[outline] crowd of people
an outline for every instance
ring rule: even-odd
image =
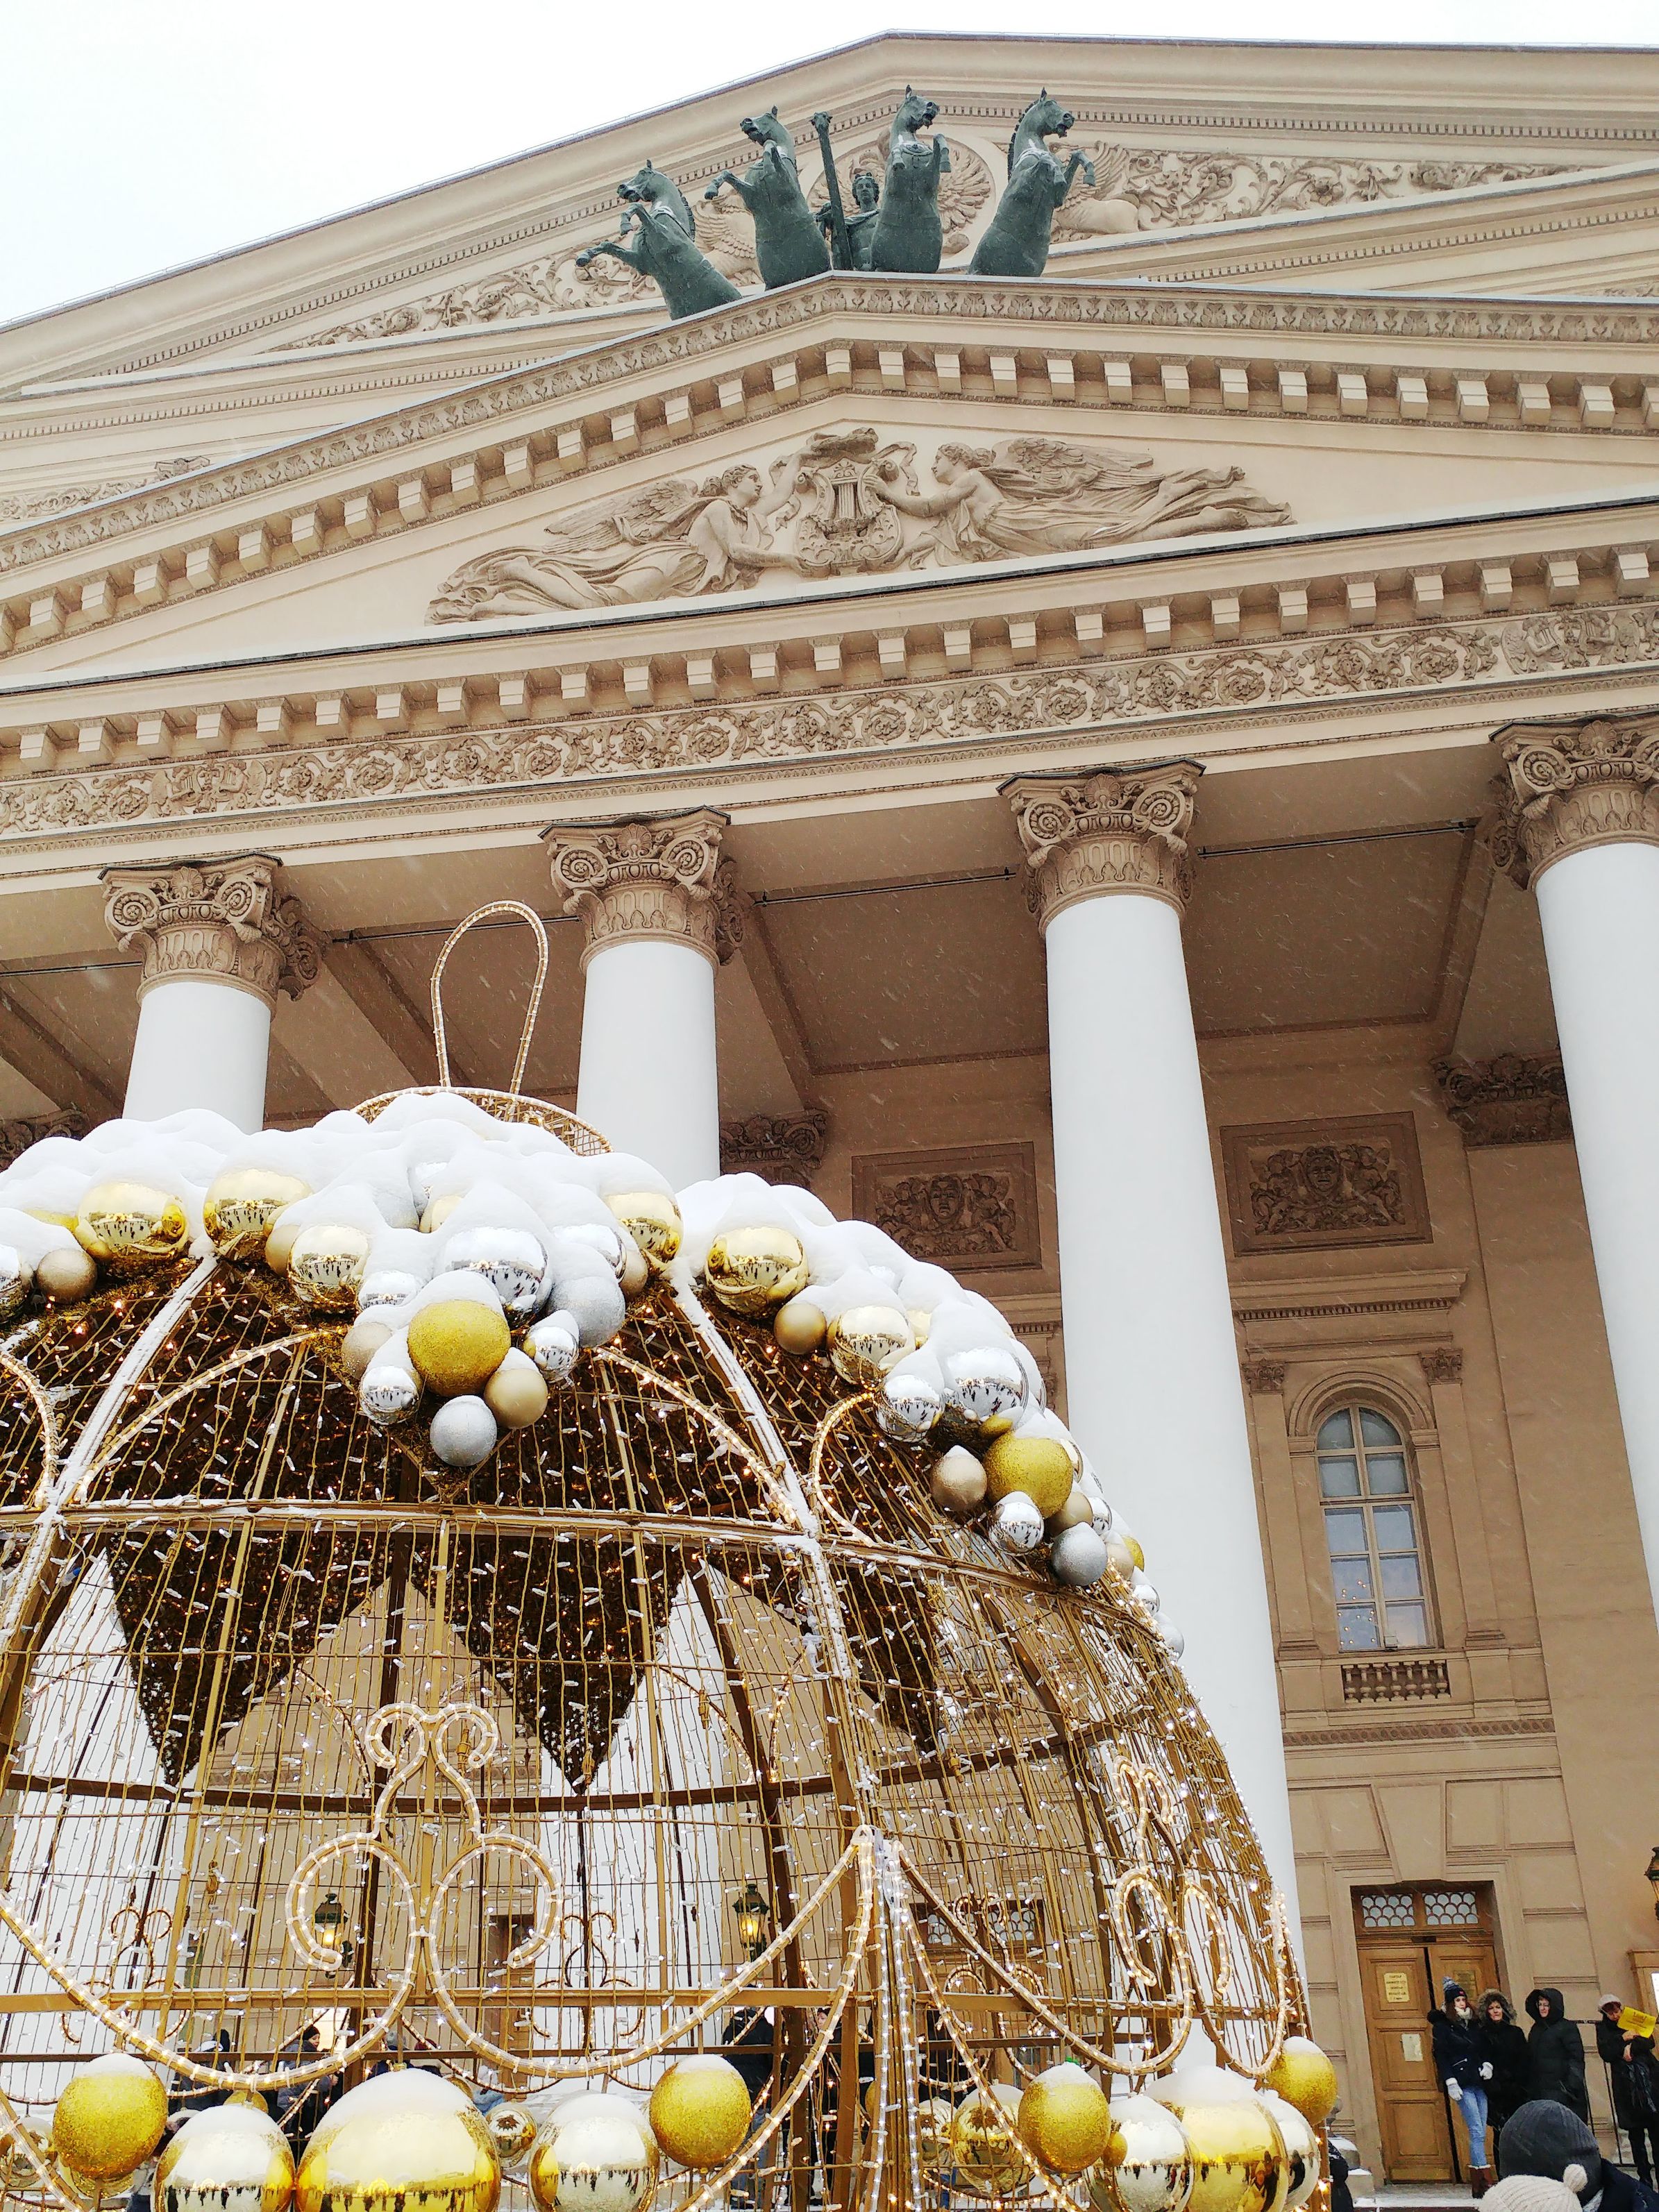
[[[1625,2022],[1628,2008],[1617,1995],[1603,1996],[1596,2024],[1596,2051],[1607,2066],[1617,2124],[1629,2142],[1635,2177],[1602,2160],[1591,2131],[1584,2043],[1579,2025],[1568,2016],[1559,1989],[1536,1987],[1524,2001],[1530,2026],[1523,2029],[1507,1996],[1493,1988],[1472,2001],[1462,1985],[1449,1978],[1443,1984],[1443,2004],[1429,2012],[1434,2064],[1467,2136],[1471,2193],[1481,2198],[1501,2175],[1526,2174],[1568,2182],[1586,2212],[1659,2212],[1652,2180],[1659,2155],[1659,2065],[1652,2035]]]

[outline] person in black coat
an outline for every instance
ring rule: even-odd
[[[1587,2124],[1589,2118],[1583,2039],[1577,2024],[1567,2018],[1559,1989],[1536,1987],[1525,1999],[1525,2008],[1534,2023],[1528,2033],[1528,2097],[1531,2101],[1548,2100],[1565,2106]]]
[[[1464,2124],[1468,2141],[1469,2181],[1474,2197],[1483,2197],[1493,2179],[1488,2165],[1486,2143],[1488,2118],[1487,2087],[1495,2070],[1487,2052],[1481,2025],[1462,1985],[1449,1978],[1443,1984],[1443,2007],[1429,2012],[1435,2068]]]
[[[1644,2185],[1652,2185],[1655,2160],[1659,2160],[1659,2062],[1656,2062],[1653,2037],[1637,2035],[1619,2027],[1619,2016],[1624,2008],[1623,1999],[1610,1994],[1601,2000],[1596,2030],[1597,2051],[1607,2068],[1616,2122],[1628,2137],[1638,2180]]]
[[[1659,2212],[1659,2196],[1618,2166],[1604,2160],[1589,2127],[1577,2113],[1558,2101],[1546,2100],[1525,2103],[1507,2122],[1498,2144],[1498,2165],[1506,2179],[1516,2174],[1530,2174],[1561,2181],[1577,2196],[1584,2212]]]
[[[1487,2053],[1494,2071],[1488,2085],[1489,2123],[1497,2138],[1509,2118],[1528,2098],[1529,2060],[1527,2033],[1516,2025],[1514,2006],[1503,1992],[1494,1988],[1482,1991],[1476,2006]]]

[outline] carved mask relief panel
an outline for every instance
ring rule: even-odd
[[[963,1272],[1038,1267],[1042,1264],[1033,1146],[1024,1143],[857,1157],[853,1161],[854,1201],[858,1218],[874,1222],[916,1258]]]
[[[1413,1116],[1403,1114],[1349,1117],[1327,1121],[1224,1127],[1220,1131],[1233,1248],[1238,1256],[1267,1252],[1430,1241],[1431,1234]]]
[[[674,478],[568,514],[544,526],[538,542],[504,547],[468,561],[445,580],[428,611],[433,622],[466,621],[731,592],[786,580],[941,567],[1097,548],[1130,541],[1264,527],[1290,520],[1288,508],[1252,489],[1237,467],[1162,469],[1154,457],[1122,446],[1024,437],[994,444],[940,441],[925,461],[914,442],[885,442],[872,427],[823,431],[769,462],[738,464],[700,482]]]

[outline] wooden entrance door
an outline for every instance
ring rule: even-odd
[[[1461,1982],[1473,2001],[1497,1979],[1488,1890],[1474,1886],[1468,1889],[1428,1888],[1369,1889],[1355,1893],[1354,1907],[1370,2051],[1386,2177],[1395,2181],[1450,2180],[1463,2173],[1468,2149],[1459,2128],[1455,2131],[1444,2086],[1434,2065],[1428,2011],[1440,2003],[1443,1980]]]

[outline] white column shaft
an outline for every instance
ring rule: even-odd
[[[1581,848],[1552,862],[1536,878],[1536,890],[1590,1236],[1649,1577],[1659,1612],[1659,846],[1631,841]]]
[[[689,944],[634,936],[604,945],[587,961],[577,1109],[617,1149],[637,1153],[665,1175],[677,1189],[720,1174],[720,1138],[714,967],[707,956]]]
[[[143,995],[124,1109],[128,1119],[155,1120],[190,1107],[212,1109],[246,1131],[263,1126],[271,1015],[263,999],[230,983],[181,976],[154,983]]]
[[[1125,891],[1075,900],[1052,916],[1047,932],[1052,1098],[1068,1406],[1071,1425],[1145,1548],[1148,1573],[1186,1638],[1185,1673],[1221,1745],[1295,1929],[1297,1902],[1282,1733],[1261,1536],[1205,1108],[1177,910],[1160,897]]]

